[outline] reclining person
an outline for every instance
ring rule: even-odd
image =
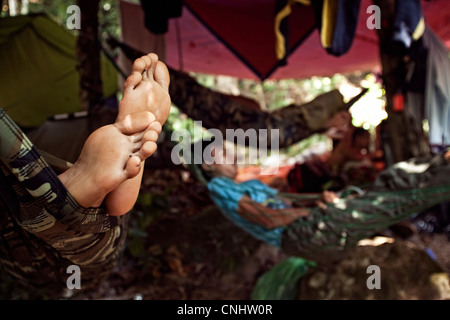
[[[226,147],[214,144],[209,147],[213,161],[208,163],[204,161],[200,166],[203,175],[207,181],[207,186],[211,198],[225,216],[260,240],[281,248],[290,254],[313,260],[330,257],[334,254],[356,245],[358,241],[390,226],[440,202],[450,199],[450,150],[425,161],[414,159],[407,162],[402,162],[381,172],[371,188],[359,190],[359,194],[324,192],[314,207],[293,207],[288,194],[282,194],[257,180],[251,180],[240,183],[235,182],[237,171],[236,161],[230,156],[231,152]],[[202,142],[202,149],[204,153],[209,142]]]
[[[168,92],[169,76],[166,67],[155,54],[148,54],[136,60],[131,73],[124,85],[124,93],[115,123],[100,128],[92,133],[85,142],[81,154],[73,165],[64,163],[59,167],[51,166],[44,153],[40,152],[5,112],[0,108],[0,207],[0,264],[3,270],[14,276],[16,280],[43,289],[60,292],[66,285],[68,265],[76,265],[81,269],[83,289],[87,289],[101,282],[117,264],[124,246],[127,232],[126,215],[135,204],[140,188],[144,167],[144,162],[156,149],[156,141],[170,110],[171,100]]]

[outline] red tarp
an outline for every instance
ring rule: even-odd
[[[274,14],[275,0],[184,0],[185,5],[181,17],[169,19],[169,29],[165,36],[166,47],[165,54],[165,63],[176,69],[211,74],[218,74],[251,79],[266,79],[307,78],[314,76],[330,76],[336,73],[344,73],[361,70],[379,70],[378,38],[375,30],[368,29],[366,23],[370,15],[366,11],[368,6],[373,4],[371,0],[362,0],[357,30],[351,49],[343,56],[335,57],[327,53],[320,43],[319,33],[314,28],[314,19],[312,8],[308,6],[293,6],[293,13],[289,16],[290,34],[290,48],[295,49],[287,59],[288,65],[278,67],[275,53]],[[149,42],[154,43],[154,37],[145,29],[143,12],[139,5],[121,2],[122,26],[123,40],[130,45],[145,52],[153,50]],[[426,22],[450,48],[450,0],[432,0],[422,2]]]

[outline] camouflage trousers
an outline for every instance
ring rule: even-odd
[[[94,286],[110,272],[116,265],[123,248],[126,235],[127,215],[117,217],[106,215],[104,208],[83,208],[73,198],[59,179],[55,170],[8,115],[0,107],[0,176],[1,182],[0,211],[0,263],[4,270],[25,283],[53,291],[64,289],[68,278],[67,267],[74,264],[80,268],[82,289]],[[57,169],[64,170],[60,164]]]

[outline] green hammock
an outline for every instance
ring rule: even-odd
[[[420,188],[398,190],[362,190],[351,186],[340,194],[342,200],[324,210],[315,207],[309,217],[296,220],[286,229],[282,247],[286,253],[295,255],[280,262],[258,279],[250,297],[255,300],[295,300],[298,295],[299,280],[311,269],[315,267],[317,262],[327,262],[335,258],[340,259],[348,248],[356,246],[358,241],[364,238],[369,237],[377,230],[382,230],[396,223],[436,204],[450,199],[450,171],[442,156],[438,156],[430,161],[430,167],[415,181],[408,181],[408,176],[401,176],[402,171],[396,172],[392,167],[382,174],[380,179],[384,185],[392,187],[404,187],[409,184],[416,184]],[[318,200],[321,195],[287,194],[283,193],[283,197],[295,200]],[[352,199],[346,199],[353,196],[355,191],[357,195]],[[386,179],[386,175],[390,175],[390,179]],[[307,260],[303,258],[308,258],[315,261]]]
[[[298,219],[289,225],[283,235],[282,247],[287,253],[316,261],[328,261],[336,256],[340,256],[346,249],[356,246],[359,241],[372,236],[373,234],[436,205],[442,202],[450,200],[450,183],[445,185],[429,186],[423,188],[404,190],[369,190],[353,198],[344,198],[336,204],[329,204],[326,209],[312,208],[310,216]],[[448,164],[444,173],[449,177],[450,172]]]

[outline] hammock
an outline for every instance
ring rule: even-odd
[[[58,178],[55,170],[63,170],[68,168],[68,164],[36,149],[26,136],[0,107],[0,160],[1,197],[0,206],[2,210],[0,217],[0,263],[5,270],[23,282],[48,289],[48,291],[65,289],[68,276],[66,267],[77,264],[82,273],[83,289],[93,286],[103,279],[114,267],[123,248],[126,234],[126,216],[116,217],[107,215],[103,208],[83,208],[78,205]],[[49,162],[55,165],[50,166]]]
[[[442,202],[450,200],[450,182],[445,185],[424,187],[424,188],[401,190],[367,190],[361,195],[341,199],[337,204],[328,204],[326,209],[312,208],[310,216],[296,220],[288,226],[284,234],[282,246],[287,253],[298,256],[318,262],[337,258],[349,248],[356,246],[359,241],[387,228],[422,211]],[[450,170],[447,168],[446,176],[450,175]]]
[[[291,254],[314,260],[332,253],[340,252],[349,247],[355,245],[359,240],[437,204],[450,199],[450,173],[445,160],[435,158],[439,165],[431,165],[429,172],[434,172],[436,167],[443,170],[433,174],[448,178],[433,186],[433,177],[421,185],[409,182],[404,185],[397,185],[390,183],[396,179],[403,179],[398,175],[399,171],[391,172],[391,178],[384,183],[380,183],[374,188],[361,190],[361,194],[354,196],[352,188],[343,191],[340,195],[342,199],[339,204],[329,204],[326,210],[318,207],[312,208],[309,217],[298,219],[286,226],[283,236],[283,248]],[[189,77],[171,69],[171,77],[177,76],[182,79],[179,85],[175,86],[177,82],[171,79],[171,95],[182,107],[192,102],[186,91],[193,92],[194,98],[215,97],[222,102],[228,98],[218,98],[211,92],[202,88],[192,79],[185,79]],[[144,54],[111,37],[107,40],[111,47],[119,47],[130,61]],[[302,138],[291,139],[303,129],[306,122],[304,118],[300,123],[296,123],[279,138],[286,141],[280,144],[281,147],[290,145],[291,141]],[[190,165],[191,161],[187,161],[187,166],[204,186],[208,183],[198,166]],[[303,200],[319,199],[319,195],[299,195],[279,194],[283,196]],[[231,119],[221,116],[214,120],[211,125],[216,126]],[[245,229],[252,234],[256,233],[254,229],[260,229],[260,226],[248,224]],[[360,98],[365,93],[364,89],[360,94],[350,101],[344,109],[348,107]],[[287,122],[282,122],[277,125],[271,125],[266,127],[284,128]],[[218,114],[222,115],[223,105],[219,103],[222,111],[214,112],[208,108],[208,114]],[[292,106],[281,109],[285,111],[299,110],[298,106]],[[197,111],[208,105],[204,103],[194,104]],[[249,125],[255,126],[255,117],[250,117]],[[233,118],[231,123],[235,124],[240,122]],[[292,115],[284,118],[289,119],[298,117]],[[389,177],[389,169],[384,173]],[[179,87],[179,92],[174,89]],[[225,127],[231,126],[227,123]]]
[[[347,110],[363,96],[367,93],[368,88],[362,88],[361,92],[345,104],[342,94],[336,89],[319,95],[311,101],[300,105],[294,104],[269,112],[261,109],[255,101],[243,97],[224,94],[201,85],[197,80],[186,73],[168,67],[171,79],[169,90],[172,103],[190,118],[202,122],[202,126],[208,129],[214,128],[220,131],[227,140],[227,129],[257,130],[267,129],[267,135],[264,139],[268,148],[276,138],[279,148],[285,148],[315,133],[325,132],[325,123],[340,111]],[[146,54],[133,48],[109,35],[108,43],[111,48],[119,47],[130,62]],[[272,136],[272,128],[277,128],[276,136]]]
[[[295,255],[288,258],[276,265],[258,279],[252,293],[252,299],[259,300],[269,299],[276,300],[295,300],[298,295],[298,282],[310,269],[315,267],[317,262],[327,263],[331,260],[342,258],[346,250],[357,245],[358,240],[372,236],[376,230],[382,230],[396,223],[436,204],[450,199],[450,165],[444,163],[442,156],[438,156],[430,161],[430,167],[414,182],[411,176],[403,175],[399,168],[390,168],[382,173],[377,183],[387,185],[393,188],[417,183],[418,188],[412,188],[400,190],[391,190],[383,189],[362,190],[351,186],[341,193],[342,200],[338,203],[330,205],[325,211],[315,207],[310,216],[294,221],[286,230],[282,245],[283,250],[289,254]],[[314,199],[314,195],[306,196],[295,194],[283,194],[294,200]],[[357,191],[357,197],[345,200]],[[429,186],[420,188],[424,183]]]
[[[374,183],[368,187],[350,186],[338,193],[340,200],[336,203],[328,203],[326,209],[316,206],[309,208],[310,214],[306,217],[301,217],[286,225],[282,235],[281,247],[287,254],[317,262],[326,261],[341,257],[346,249],[356,246],[360,240],[373,236],[376,232],[384,230],[390,226],[419,213],[440,203],[450,200],[450,166],[445,159],[443,153],[430,158],[421,160],[415,159],[399,163],[381,172]],[[234,222],[259,239],[269,243],[271,229],[267,229],[267,238],[261,230],[261,226],[253,223]],[[290,199],[296,203],[313,202],[320,199],[321,194],[312,194],[277,193],[277,196]],[[188,167],[203,185],[207,186],[208,180],[198,166],[187,163]],[[291,214],[280,210],[280,214]],[[271,218],[262,212],[265,218]],[[256,213],[245,213],[250,216]]]

